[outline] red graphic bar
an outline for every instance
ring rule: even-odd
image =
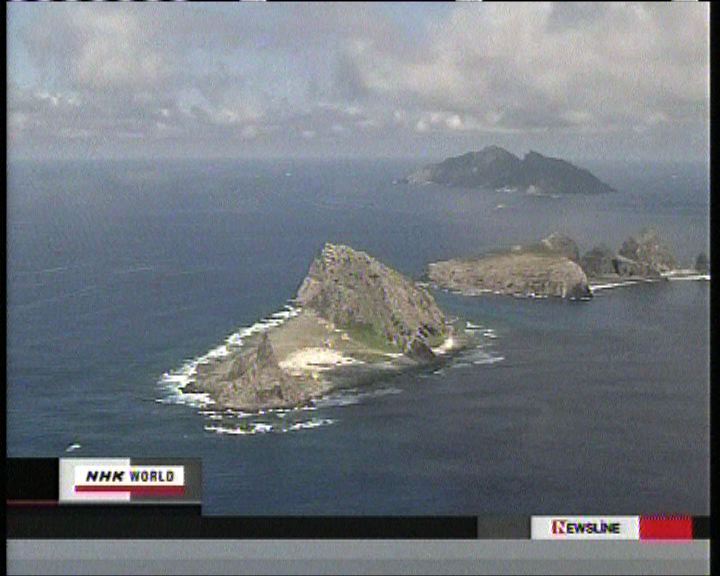
[[[94,485],[80,485],[75,487],[76,492],[90,493],[127,492],[134,496],[162,495],[163,496],[183,496],[185,492],[185,486],[150,486],[128,485],[114,485],[110,486]]]
[[[640,540],[693,540],[693,522],[691,517],[640,517]]]

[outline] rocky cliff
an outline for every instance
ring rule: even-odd
[[[591,296],[586,275],[578,264],[567,256],[577,257],[577,246],[568,238],[558,234],[554,234],[537,244],[526,246],[517,246],[510,250],[488,254],[475,258],[450,260],[429,264],[428,271],[430,279],[439,286],[472,295],[488,292],[521,296],[551,296],[574,299],[587,298]]]
[[[632,261],[652,274],[659,274],[673,270],[676,266],[676,261],[671,249],[661,240],[657,231],[652,228],[647,228],[642,230],[638,238],[631,236],[624,242],[619,251],[619,256]]]
[[[308,387],[290,377],[280,367],[267,333],[263,333],[256,344],[235,354],[227,361],[199,367],[198,379],[202,384],[202,391],[210,393],[218,404],[234,408],[255,409],[299,404],[308,398]]]
[[[616,253],[605,245],[595,247],[581,256],[577,243],[567,236],[556,232],[536,243],[487,254],[474,258],[451,260],[429,264],[429,276],[437,285],[469,294],[488,292],[517,295],[556,296],[571,298],[583,298],[591,295],[590,280],[597,286],[610,282],[624,281],[657,280],[672,276],[676,277],[683,272],[676,270],[676,260],[671,250],[654,228],[646,228],[638,235],[627,238]],[[699,258],[696,269],[706,269],[707,263],[706,258]]]
[[[326,244],[321,253],[314,261],[298,292],[297,301],[301,306],[314,310],[320,316],[343,328],[357,332],[364,332],[383,339],[410,355],[424,355],[425,349],[438,344],[446,334],[445,317],[430,294],[412,281],[366,254],[341,245]]]
[[[595,247],[584,255],[580,261],[581,265],[589,278],[609,278],[616,276],[620,278],[657,279],[676,268],[676,260],[670,248],[661,239],[657,231],[651,228],[645,228],[637,237],[631,236],[625,240],[617,253],[604,246]]]
[[[615,191],[610,186],[601,181],[591,173],[564,160],[545,156],[534,151],[529,152],[522,159],[498,146],[489,146],[479,151],[466,153],[460,156],[449,158],[439,163],[426,166],[406,178],[405,182],[413,184],[435,183],[455,187],[498,189],[516,189],[536,194],[595,194]]]

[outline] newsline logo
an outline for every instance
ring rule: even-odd
[[[635,516],[612,517],[558,516],[534,516],[531,520],[531,535],[533,539],[571,540],[590,539],[610,539],[633,540],[639,539],[639,517]]]
[[[603,521],[599,522],[570,522],[565,519],[553,519],[551,532],[556,535],[575,534],[620,534],[621,528],[620,522],[609,522]]]

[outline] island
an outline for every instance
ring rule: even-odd
[[[490,293],[534,298],[557,297],[575,300],[591,299],[594,290],[620,285],[675,279],[698,279],[708,275],[707,257],[703,254],[698,257],[694,268],[678,268],[677,261],[672,251],[654,228],[645,228],[636,236],[629,236],[616,252],[604,245],[596,246],[581,256],[577,243],[566,235],[556,232],[536,243],[489,251],[476,256],[435,262],[428,265],[428,277],[436,287],[474,296]]]
[[[250,337],[225,356],[199,364],[193,380],[186,386],[185,392],[207,393],[217,407],[249,411],[271,408],[297,407],[339,388],[352,387],[375,380],[380,376],[442,362],[468,344],[470,336],[456,326],[440,309],[427,289],[363,252],[346,246],[327,243],[311,265],[308,273],[299,288],[295,301],[299,313],[282,324]]]
[[[435,285],[467,295],[490,293],[529,297],[542,297],[553,296],[572,299],[583,299],[592,297],[586,274],[577,262],[579,251],[575,241],[557,232],[535,244],[514,246],[485,253],[475,257],[454,259],[428,264],[428,276]]]
[[[424,184],[433,183],[453,187],[476,188],[505,191],[520,191],[536,195],[552,195],[595,194],[615,192],[614,188],[603,182],[587,170],[578,167],[562,159],[545,156],[535,151],[530,151],[522,159],[501,147],[493,145],[430,165],[424,167],[399,182],[409,184]]]

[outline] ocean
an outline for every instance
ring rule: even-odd
[[[217,412],[177,393],[177,383],[191,362],[268,318],[280,321],[314,257],[326,241],[349,244],[420,280],[429,261],[537,240],[556,230],[574,237],[584,251],[601,242],[615,248],[645,225],[654,225],[674,249],[682,267],[691,265],[699,251],[709,252],[709,186],[707,165],[617,163],[584,165],[621,192],[594,197],[555,198],[392,183],[417,167],[418,161],[334,160],[131,161],[10,162],[8,169],[7,456],[201,457],[203,461],[203,505],[205,514],[262,515],[408,515],[709,513],[709,281],[674,281],[602,290],[588,303],[495,296],[473,298],[435,291],[439,304],[476,334],[479,346],[438,370],[403,375],[324,399],[308,410],[250,415]],[[251,434],[238,434],[240,422],[251,422]]]

